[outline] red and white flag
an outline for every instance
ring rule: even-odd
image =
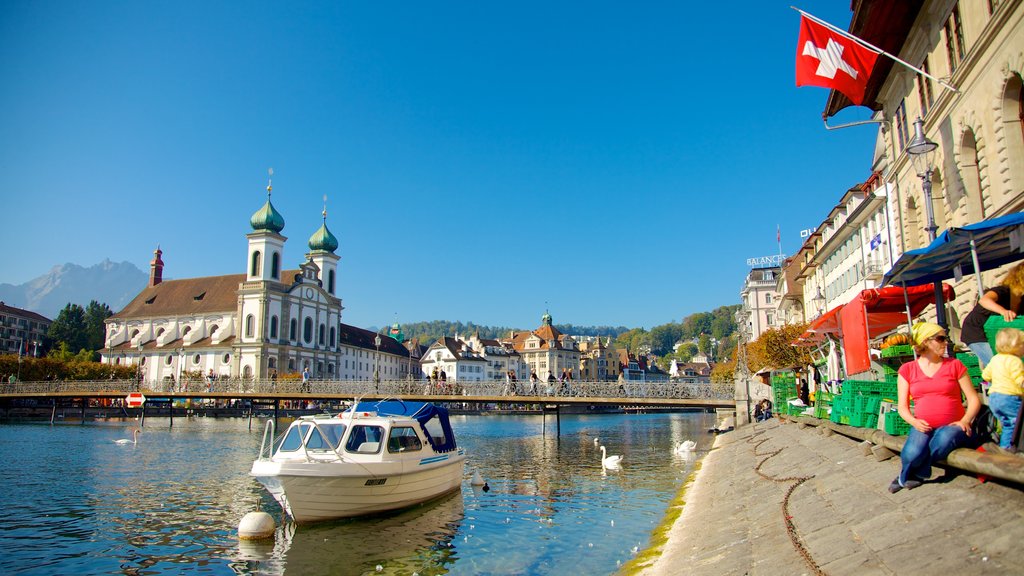
[[[867,83],[876,60],[879,53],[864,46],[850,38],[813,21],[801,13],[801,26],[797,50],[796,65],[796,86],[810,85],[835,89],[846,96],[856,105],[862,104]]]

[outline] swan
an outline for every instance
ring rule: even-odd
[[[139,429],[134,429],[132,435],[132,439],[118,439],[114,441],[115,444],[122,445],[133,444],[133,445],[137,444],[138,434],[142,431]]]
[[[622,456],[618,455],[606,456],[606,448],[602,445],[600,448],[602,454],[602,458],[601,462],[603,467],[618,467],[622,460]]]
[[[599,438],[597,437],[595,437],[593,441],[594,444],[597,445],[599,444]]]
[[[682,442],[675,447],[675,453],[680,454],[684,454],[693,451],[696,447],[696,443],[691,440],[687,440]]]

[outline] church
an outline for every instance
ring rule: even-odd
[[[297,270],[283,270],[281,260],[287,238],[282,235],[284,219],[271,203],[272,185],[267,186],[267,202],[250,218],[245,273],[163,281],[163,251],[155,249],[148,285],[122,310],[106,320],[106,339],[101,361],[106,363],[138,366],[140,377],[149,385],[179,381],[183,378],[213,375],[218,378],[262,379],[308,371],[311,378],[335,380],[370,379],[376,371],[382,379],[400,379],[419,372],[419,365],[409,361],[409,348],[386,335],[376,341],[374,332],[342,324],[343,301],[338,296],[338,241],[327,227],[325,209],[322,226],[309,237],[307,255]]]

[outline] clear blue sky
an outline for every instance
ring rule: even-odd
[[[264,203],[267,167],[275,168],[273,203],[286,219],[286,267],[296,268],[321,220],[322,196],[328,195],[328,226],[340,241],[340,294],[346,307],[344,322],[366,326],[439,319],[534,328],[547,307],[557,323],[651,327],[738,301],[748,257],[777,254],[776,225],[787,256],[800,248],[800,230],[817,226],[846,189],[868,178],[875,131],[870,127],[827,132],[820,121],[828,90],[793,85],[799,15],[785,2],[358,2],[13,2],[5,3],[0,28],[0,199],[2,206],[0,282],[23,283],[66,261],[88,266],[106,259],[133,262],[145,270],[157,244],[164,250],[165,278],[244,273],[249,216]],[[851,16],[847,2],[808,0],[800,7],[845,29]],[[862,109],[840,115],[838,122],[867,117]]]

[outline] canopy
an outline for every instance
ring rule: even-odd
[[[1022,243],[1024,231],[1024,211],[983,221],[958,228],[950,228],[939,235],[926,247],[905,252],[883,278],[882,285],[920,285],[995,268],[1024,258]],[[979,276],[979,296],[982,290]]]
[[[834,335],[842,340],[847,373],[854,374],[870,369],[869,336],[882,334],[908,322],[908,313],[910,318],[918,315],[928,305],[934,303],[935,292],[932,285],[920,286],[907,286],[905,297],[903,287],[888,287],[863,290],[847,304],[834,308],[814,321],[799,339],[807,341],[823,341],[826,335]],[[947,301],[955,297],[952,287],[943,283],[943,294]]]

